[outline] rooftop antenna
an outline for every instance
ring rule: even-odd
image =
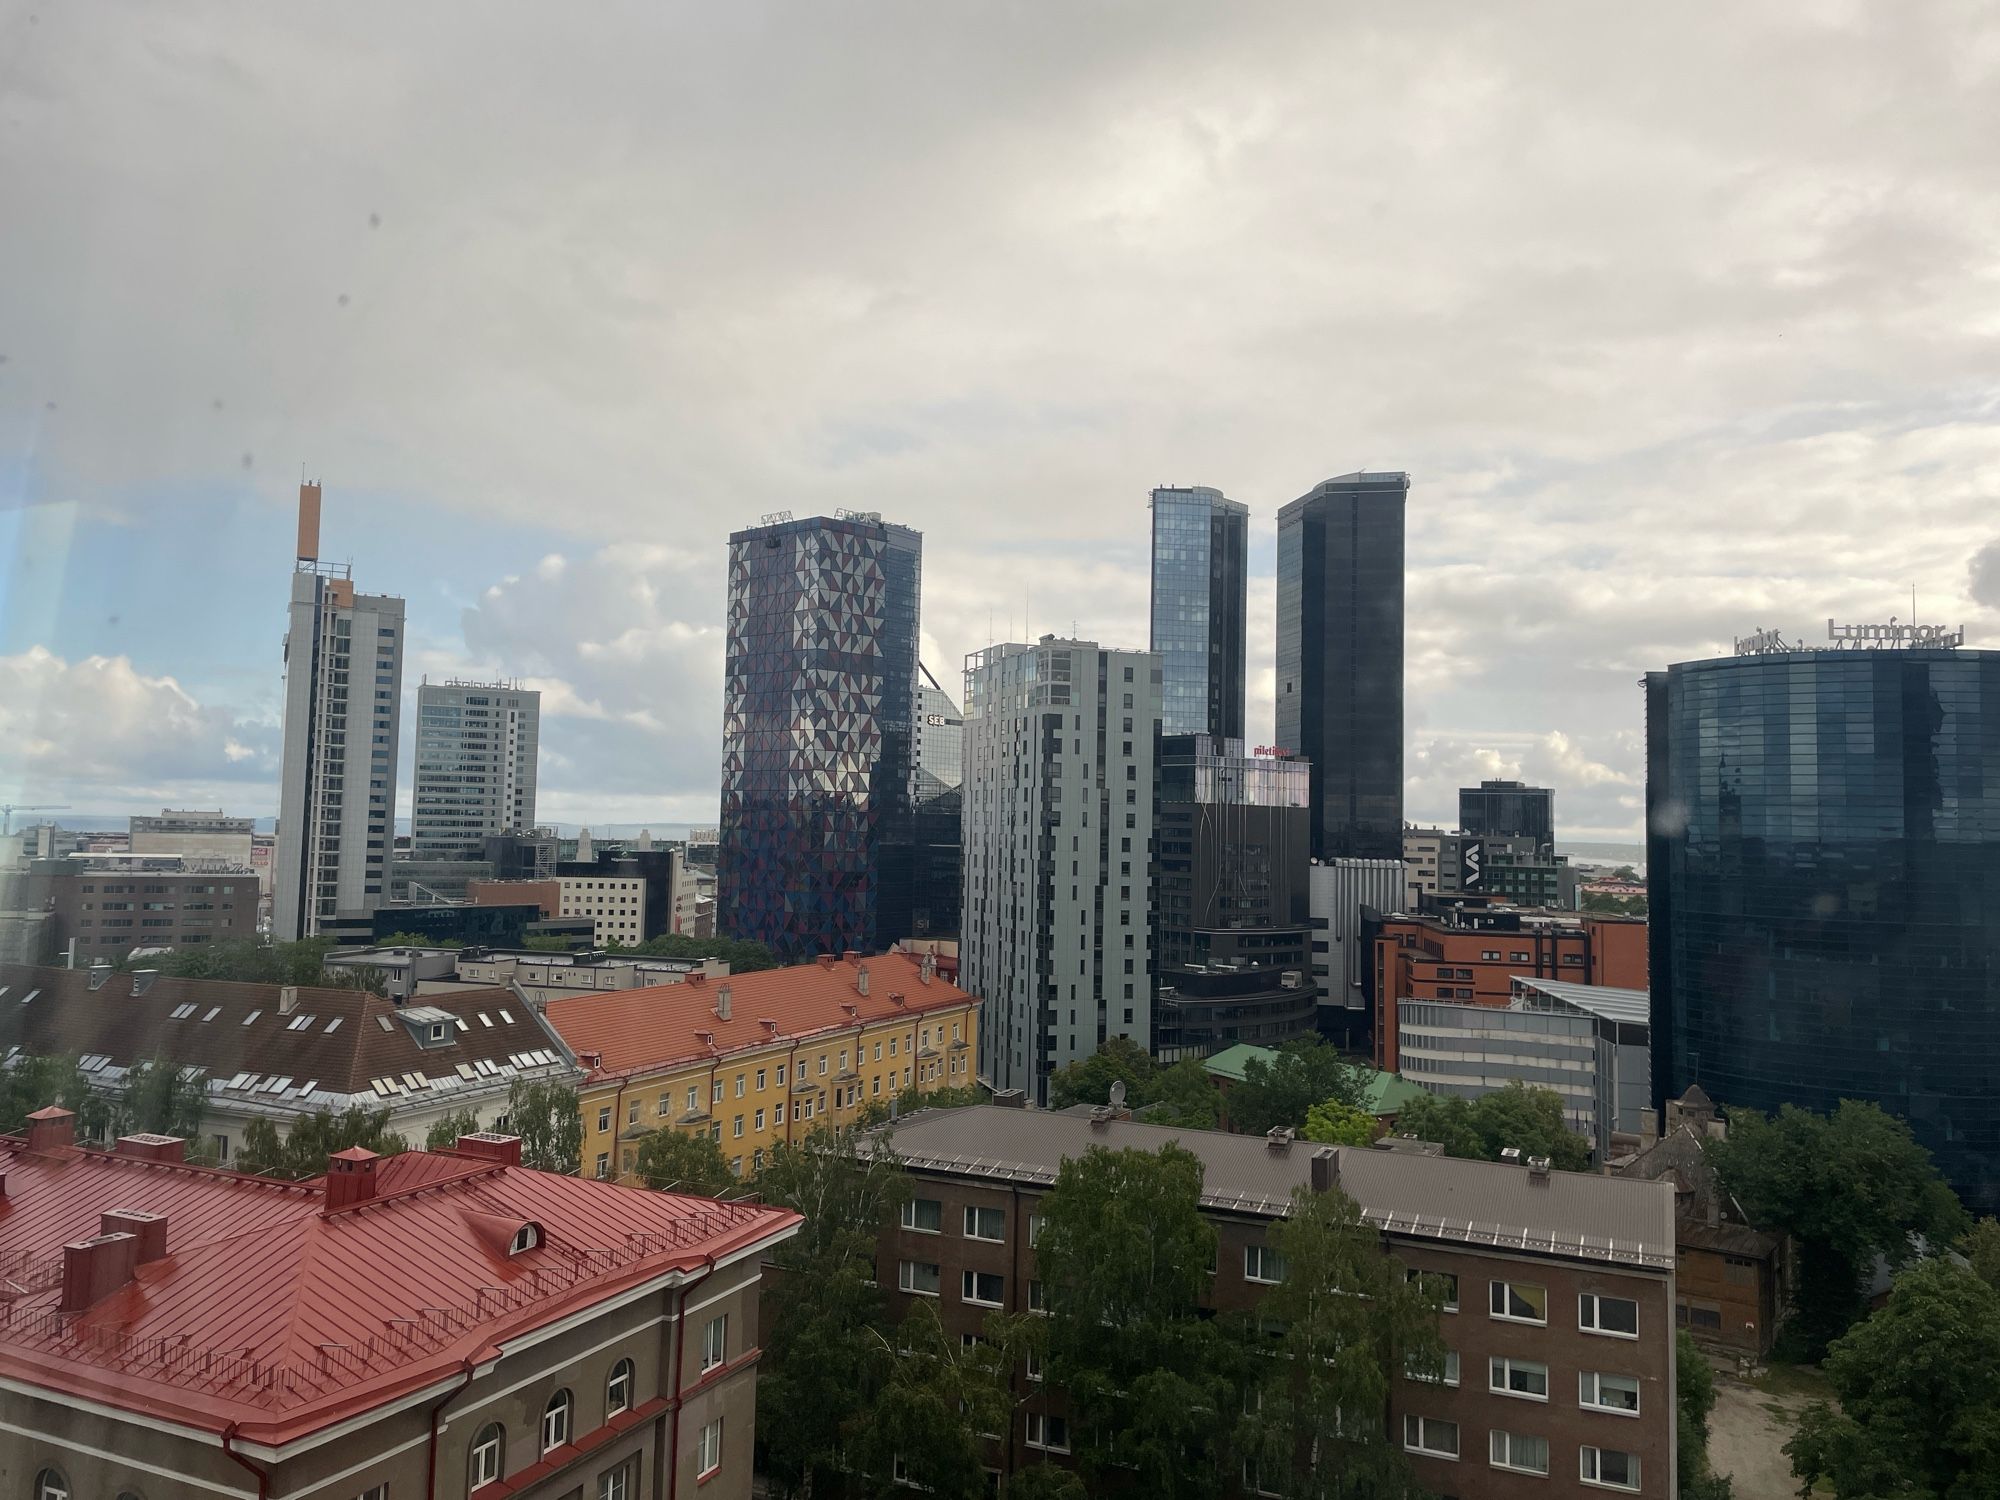
[[[1120,1079],[1113,1082],[1110,1087],[1108,1095],[1109,1106],[1113,1109],[1121,1109],[1124,1105],[1126,1097],[1126,1086],[1124,1081]]]

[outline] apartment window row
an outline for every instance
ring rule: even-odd
[[[1544,1477],[1551,1473],[1551,1449],[1547,1437],[1496,1428],[1489,1431],[1488,1461],[1492,1468]],[[1631,1452],[1583,1444],[1578,1451],[1578,1477],[1583,1483],[1601,1488],[1634,1492],[1640,1490],[1641,1459]],[[1462,1457],[1458,1422],[1410,1413],[1404,1417],[1404,1450],[1420,1456],[1456,1461]]]
[[[507,1436],[504,1424],[494,1422],[483,1425],[474,1436],[468,1456],[468,1491],[474,1493],[486,1486],[500,1482],[504,1475],[507,1455]],[[576,1399],[567,1387],[554,1391],[543,1407],[537,1431],[537,1461],[571,1442],[576,1435]],[[604,1418],[606,1422],[635,1408],[635,1365],[630,1358],[618,1358],[607,1373],[604,1389]],[[598,1492],[601,1500],[628,1500],[633,1477],[629,1463],[599,1475]]]
[[[1612,1337],[1635,1339],[1639,1337],[1637,1300],[1583,1292],[1578,1298],[1577,1327],[1580,1331]],[[1547,1325],[1548,1320],[1548,1299],[1546,1286],[1499,1280],[1490,1283],[1490,1316],[1497,1320]]]
[[[964,1238],[994,1243],[1005,1243],[1005,1211],[998,1208],[969,1206],[963,1209],[962,1229]],[[943,1227],[942,1204],[936,1199],[911,1199],[903,1204],[901,1216],[902,1227],[912,1232],[928,1234],[941,1234]]]

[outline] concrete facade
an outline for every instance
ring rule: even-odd
[[[456,681],[421,684],[418,690],[411,842],[413,861],[479,857],[486,837],[535,827],[540,705],[540,692],[506,682],[487,684]]]

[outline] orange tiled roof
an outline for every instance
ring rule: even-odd
[[[564,996],[547,1002],[543,1015],[573,1053],[598,1057],[593,1077],[618,1076],[853,1027],[978,1002],[951,982],[935,974],[925,981],[920,960],[908,954],[893,953],[864,959],[831,959],[705,981],[698,974],[672,985]],[[730,989],[730,1020],[717,1014],[722,988]],[[860,993],[860,972],[866,970],[868,994]]]

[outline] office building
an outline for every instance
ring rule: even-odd
[[[965,676],[964,893],[959,939],[960,984],[982,999],[980,1055],[992,1086],[1045,1099],[1048,1074],[1092,1053],[1113,1035],[1151,1046],[1153,934],[1149,888],[1154,822],[1154,759],[1160,714],[1161,671],[1157,656],[1045,635],[1037,644],[999,644],[968,656]]]
[[[913,798],[920,803],[959,786],[962,780],[963,713],[957,704],[920,663],[921,680],[918,685],[918,713],[915,721]]]
[[[1555,853],[1552,844],[1531,835],[1484,834],[1408,827],[1402,836],[1406,876],[1405,903],[1410,910],[1429,910],[1437,905],[1436,897],[1474,896],[1490,902],[1560,910],[1577,909],[1580,880],[1566,857]]]
[[[1309,894],[1309,767],[1301,761],[1246,755],[1241,740],[1217,740],[1205,734],[1163,735],[1158,753],[1155,852],[1156,987],[1152,1047],[1162,1063],[1202,1056],[1243,1041],[1273,1046],[1317,1031],[1317,993],[1311,974]]]
[[[223,812],[192,811],[165,809],[157,816],[134,816],[129,819],[127,851],[134,855],[184,856],[240,867],[251,865],[255,838],[253,819],[226,816]]]
[[[348,565],[319,561],[320,486],[301,485],[297,548],[285,645],[285,702],[277,852],[273,872],[273,932],[280,941],[316,936],[327,919],[368,913],[383,902],[394,827],[404,632],[404,601],[399,597],[357,594]]]
[[[1205,734],[1219,740],[1241,740],[1245,734],[1248,507],[1227,499],[1219,490],[1198,486],[1157,488],[1151,493],[1151,650],[1159,656],[1162,670],[1162,731],[1168,735]]]
[[[1277,557],[1276,734],[1283,750],[1309,758],[1313,774],[1314,858],[1401,858],[1404,722],[1403,714],[1405,513],[1410,477],[1403,473],[1357,473],[1326,481],[1279,512]]]
[[[1319,1031],[1325,1038],[1349,1049],[1366,1044],[1370,1021],[1363,976],[1372,962],[1372,950],[1364,938],[1365,913],[1397,912],[1403,907],[1404,866],[1400,860],[1337,859],[1313,863],[1309,871],[1309,904],[1312,970],[1319,1009]]]
[[[1403,1076],[1434,1093],[1473,1100],[1517,1082],[1560,1094],[1568,1126],[1589,1141],[1598,1164],[1612,1160],[1618,1141],[1634,1147],[1647,1135],[1651,1111],[1649,1002],[1646,991],[1533,978],[1514,978],[1509,1000],[1502,1006],[1413,998],[1399,1001],[1398,1059]]]
[[[176,1137],[128,1135],[110,1152],[77,1146],[70,1112],[48,1107],[0,1149],[9,1212],[0,1217],[0,1258],[33,1274],[14,1282],[0,1340],[11,1420],[0,1427],[0,1464],[22,1496],[364,1497],[499,1495],[539,1500],[586,1494],[605,1500],[671,1493],[738,1500],[751,1496],[761,1262],[801,1221],[788,1210],[627,1189],[523,1167],[521,1138],[493,1133],[460,1134],[453,1149],[380,1157],[359,1146],[330,1155],[321,1179],[286,1183],[186,1165]]]
[[[1953,649],[1957,634],[1895,624],[1831,627],[1831,649],[1809,649],[1764,633],[1738,644],[1738,654],[1678,664],[1647,676],[1648,847],[1656,1090],[1664,1100],[1697,1083],[1720,1107],[1772,1111],[1787,1103],[1825,1112],[1844,1099],[1872,1101],[1904,1120],[1975,1212],[2000,1210],[2000,901],[1993,886],[2000,842],[2000,652]]]
[[[116,963],[134,954],[159,953],[220,941],[253,940],[258,936],[258,881],[248,864],[221,858],[145,854],[137,855],[75,855],[65,860],[37,862],[46,874],[57,949],[85,965],[96,959]]]
[[[1483,780],[1477,788],[1460,788],[1458,829],[1474,836],[1526,837],[1546,846],[1554,844],[1553,791],[1510,780]]]
[[[798,1143],[819,1128],[850,1126],[868,1104],[912,1107],[923,1093],[971,1086],[979,1076],[977,1000],[946,980],[929,957],[892,953],[871,957],[825,955],[810,963],[714,978],[691,971],[670,985],[565,995],[547,1002],[545,1018],[588,1069],[581,1089],[584,1171],[630,1181],[640,1139],[661,1127],[711,1135],[736,1173],[754,1176],[777,1143]]]
[[[731,535],[724,703],[723,793],[718,852],[718,923],[732,937],[762,941],[783,959],[808,958],[824,952],[875,951],[908,934],[908,880],[884,900],[881,850],[907,837],[918,674],[922,536],[871,514],[847,513],[835,518],[779,519]]]
[[[876,1273],[892,1322],[928,1302],[951,1337],[979,1337],[993,1311],[1020,1316],[1045,1309],[1034,1250],[1041,1202],[1065,1163],[1096,1147],[1154,1152],[1170,1144],[1194,1153],[1203,1166],[1200,1209],[1219,1242],[1203,1305],[1218,1315],[1251,1315],[1286,1273],[1276,1236],[1298,1190],[1340,1189],[1356,1202],[1386,1254],[1448,1288],[1439,1327],[1448,1352],[1440,1379],[1396,1378],[1376,1419],[1406,1452],[1416,1481],[1426,1493],[1513,1497],[1594,1493],[1579,1480],[1664,1500],[1675,1492],[1674,1196],[1671,1184],[1442,1157],[1396,1142],[1365,1148],[1149,1126],[1107,1109],[1056,1112],[988,1106],[923,1112],[898,1123],[890,1141],[913,1192],[879,1228]],[[1071,1463],[1070,1405],[1063,1389],[1023,1366],[1014,1371],[1012,1427],[988,1446],[987,1465],[1007,1476],[1032,1463]],[[1244,1493],[1280,1493],[1280,1480],[1263,1486],[1252,1479]]]
[[[454,679],[438,684],[419,684],[410,855],[415,861],[479,860],[487,837],[529,831],[535,826],[540,693],[513,683],[474,683]]]

